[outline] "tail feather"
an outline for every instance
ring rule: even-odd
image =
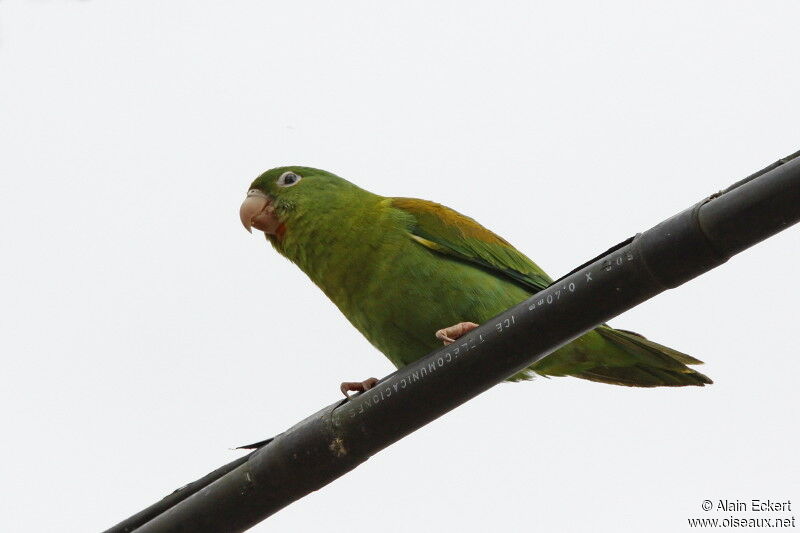
[[[697,365],[704,364],[704,362],[686,354],[657,343],[650,340],[638,333],[626,330],[618,329],[613,329],[609,327],[600,327],[597,331],[603,336],[613,341],[622,342],[628,341],[637,345],[645,349],[652,350],[663,353],[686,365]]]
[[[714,383],[708,376],[686,366],[702,364],[702,361],[683,353],[651,341],[634,332],[613,329],[607,326],[602,326],[594,330],[615,348],[621,349],[630,360],[630,364],[617,366],[599,364],[572,375],[589,380],[612,384],[641,387],[703,385]]]
[[[557,350],[508,380],[513,381],[530,379],[535,372],[540,375],[561,376],[568,375],[597,382],[634,387],[683,386],[702,386],[713,383],[707,376],[686,365],[703,364],[700,360],[652,341],[634,332],[613,329],[605,324]]]
[[[701,386],[713,383],[708,377],[703,374],[690,369],[689,372],[681,372],[637,365],[625,367],[596,366],[590,370],[575,374],[576,377],[602,383],[634,387],[653,387],[666,386],[675,387],[692,385]]]

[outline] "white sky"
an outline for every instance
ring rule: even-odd
[[[47,1],[3,0],[0,4],[0,346],[2,361],[0,465],[0,531],[84,531],[102,530],[239,455],[232,447],[274,435],[337,398],[339,381],[390,373],[392,365],[357,333],[301,272],[240,226],[236,211],[251,180],[266,168],[289,163],[323,167],[381,194],[435,199],[472,216],[514,243],[554,276],[800,147],[798,3],[794,2],[672,2],[653,7],[630,3],[363,2]],[[701,500],[768,498],[799,503],[797,309],[800,229],[792,228],[714,270],[611,321],[703,359],[715,385],[702,389],[632,390],[565,378],[499,386],[384,451],[348,475],[268,519],[253,531],[515,531],[685,531],[688,517],[730,516],[701,510]]]

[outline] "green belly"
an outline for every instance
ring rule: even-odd
[[[398,367],[407,365],[442,345],[435,335],[437,330],[465,321],[482,323],[530,296],[529,292],[513,283],[506,281],[479,268],[427,249],[408,239],[390,259],[382,258],[380,271],[362,277],[360,286],[350,294],[343,311],[359,331]]]

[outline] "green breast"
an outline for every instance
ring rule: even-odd
[[[390,207],[385,198],[372,195],[330,211],[337,214],[336,221],[318,213],[314,225],[289,225],[280,251],[300,266],[363,335],[398,367],[408,364],[442,345],[434,335],[437,330],[464,321],[483,322],[528,297],[529,293],[517,285],[476,267],[428,249],[412,239],[408,232],[409,221],[406,214]],[[342,211],[347,211],[347,224],[342,224]]]

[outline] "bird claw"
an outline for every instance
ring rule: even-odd
[[[453,343],[459,338],[480,326],[473,322],[462,322],[440,330],[435,333],[435,337],[443,341],[444,346],[447,346]]]
[[[360,382],[345,382],[341,383],[340,388],[341,391],[348,399],[356,395],[349,395],[348,392],[365,392],[374,387],[377,383],[379,379],[372,377]]]

